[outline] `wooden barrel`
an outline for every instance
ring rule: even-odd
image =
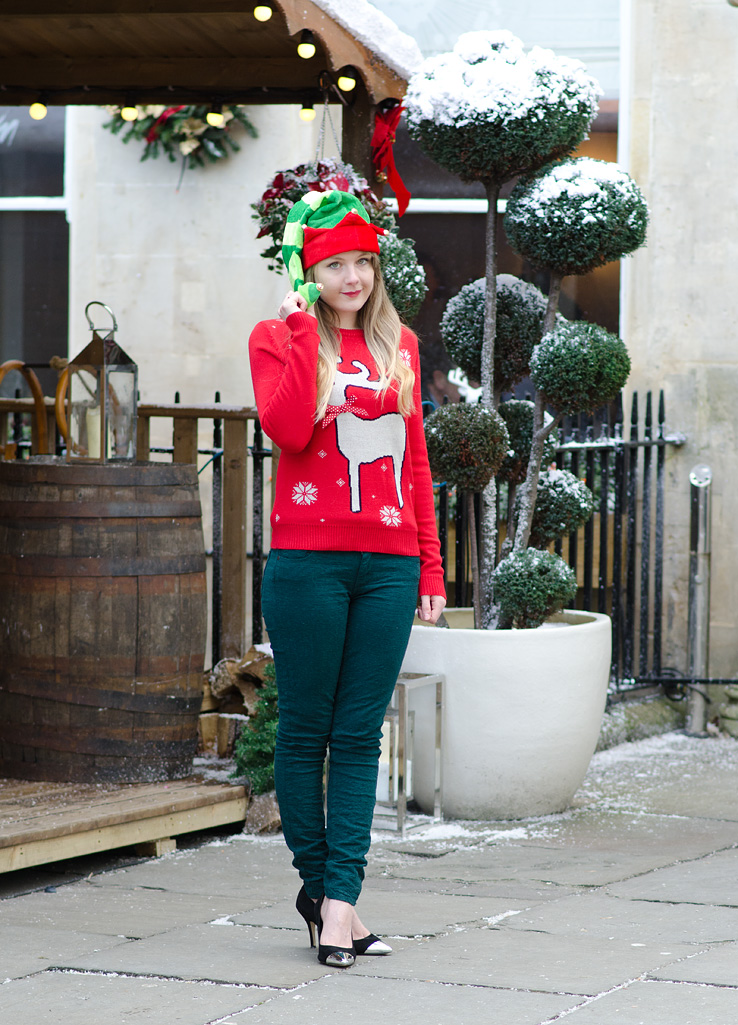
[[[196,467],[176,464],[74,465],[46,457],[23,462],[0,462],[0,776],[61,781],[150,781],[180,778],[191,772],[201,700],[207,614],[204,548]]]

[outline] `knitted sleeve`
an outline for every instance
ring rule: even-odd
[[[408,330],[403,327],[401,347],[410,353],[412,368],[415,374],[414,395],[414,409],[407,421],[407,426],[413,476],[415,518],[417,523],[421,570],[419,594],[446,596],[437,527],[432,480],[429,465],[423,424],[421,390],[421,377],[417,338]]]
[[[278,320],[258,322],[250,337],[249,346],[251,370],[257,408],[262,426],[268,436],[281,449],[288,452],[301,452],[308,444],[314,431],[317,394],[316,378],[319,338],[314,317],[304,313],[292,313],[284,323]]]

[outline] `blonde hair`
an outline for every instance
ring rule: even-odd
[[[398,410],[404,417],[413,412],[414,371],[400,357],[401,321],[387,294],[382,277],[378,254],[369,253],[374,273],[374,285],[369,297],[357,316],[358,327],[363,330],[367,346],[379,372],[381,385],[380,394],[384,396],[393,383],[398,387]],[[324,418],[335,377],[340,353],[340,334],[337,314],[321,298],[314,305],[320,339],[318,354],[316,422]],[[314,267],[306,269],[305,281],[315,281]]]

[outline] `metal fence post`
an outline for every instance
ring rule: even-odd
[[[707,697],[703,689],[694,682],[708,677],[709,650],[711,528],[711,491],[712,473],[711,468],[705,465],[697,465],[691,471],[689,476],[691,491],[689,590],[688,597],[688,652],[689,674],[693,682],[690,688],[688,730],[694,734],[705,734]]]

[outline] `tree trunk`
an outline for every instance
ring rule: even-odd
[[[546,427],[544,423],[545,406],[543,397],[537,391],[534,404],[533,425],[533,436],[526,477],[520,496],[518,518],[513,551],[518,552],[528,547],[537,495],[537,490],[545,439],[558,424],[561,418],[557,417]],[[562,275],[552,272],[550,282],[547,307],[543,327],[543,336],[553,330],[561,289]]]
[[[481,366],[482,405],[492,411],[496,409],[494,383],[494,350],[496,334],[497,296],[497,210],[500,188],[500,184],[496,182],[487,182],[486,187],[488,205],[486,228],[486,262],[485,267],[486,285],[484,327]],[[494,616],[492,605],[492,576],[496,554],[497,526],[496,482],[493,478],[482,493],[482,512],[481,535],[482,549],[480,565],[479,597],[483,625],[490,627]]]

